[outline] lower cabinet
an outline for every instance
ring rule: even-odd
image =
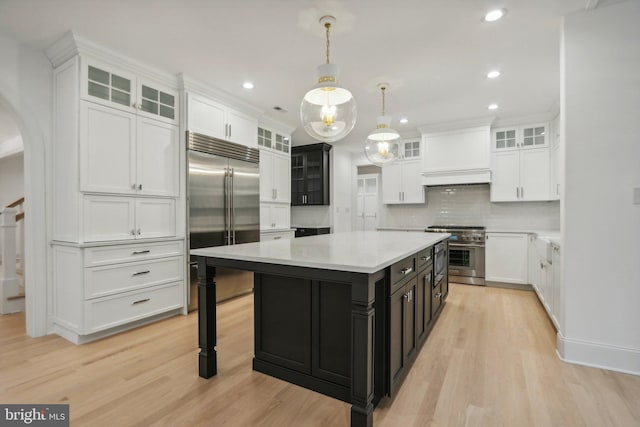
[[[284,276],[255,273],[254,291],[256,303],[255,334],[255,354],[258,359],[346,387],[350,387],[351,315],[351,287],[344,283],[306,279]]]
[[[185,263],[182,240],[95,246],[53,244],[54,277],[54,320],[56,332],[73,342],[80,343],[95,339],[90,335],[101,332],[106,336],[111,328],[120,327],[160,314],[184,308],[186,291],[184,276]]]
[[[296,228],[295,237],[302,237],[319,235],[326,234],[330,234],[330,227],[306,227],[302,228],[298,227],[293,227]]]
[[[528,252],[529,242],[527,233],[504,233],[488,232],[486,235],[486,253],[485,257],[486,275],[486,281],[517,284],[529,284],[527,271],[528,263]]]
[[[294,238],[294,230],[274,231],[264,231],[264,230],[260,232],[260,241],[279,240],[290,240]]]
[[[442,283],[446,281],[446,277],[438,283],[437,288],[433,286],[434,277],[432,259],[432,247],[427,252],[423,251],[416,255],[418,259],[404,259],[391,266],[391,278],[389,301],[389,323],[388,346],[389,361],[388,372],[388,395],[394,395],[415,357],[419,348],[425,341],[442,305],[445,295],[442,291]],[[419,271],[409,275],[393,284],[394,271],[409,271],[411,265],[418,265]],[[420,264],[421,257],[429,262]]]

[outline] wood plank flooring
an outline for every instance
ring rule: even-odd
[[[34,339],[24,336],[24,315],[0,315],[0,403],[70,403],[71,426],[348,426],[350,405],[250,370],[253,347],[252,295],[219,304],[218,375],[208,381],[197,377],[197,317],[195,313],[173,318],[86,345],[76,346],[56,336]],[[382,401],[374,414],[374,425],[378,427],[419,426],[640,426],[640,377],[563,363],[555,354],[555,332],[533,292],[452,284],[446,307],[396,397]]]

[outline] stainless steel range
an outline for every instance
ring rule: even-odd
[[[443,226],[436,225],[428,227],[427,232],[442,232],[451,234],[449,241],[449,265],[448,269],[449,277],[449,282],[477,285],[485,285],[485,227],[477,226]]]

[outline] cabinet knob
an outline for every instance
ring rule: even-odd
[[[131,229],[130,232],[131,235],[135,236],[136,234],[136,233],[135,229]]]
[[[137,186],[137,184],[133,183],[131,187],[133,190],[136,190]]]
[[[139,227],[137,230],[137,234],[140,235],[141,234],[141,230]]]
[[[142,190],[142,184],[139,184],[138,186],[138,190]]]

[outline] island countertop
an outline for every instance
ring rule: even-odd
[[[448,233],[402,232],[390,231],[351,231],[292,239],[286,239],[195,249],[190,251],[191,255],[255,262],[371,274],[381,270],[402,259],[449,237]]]

